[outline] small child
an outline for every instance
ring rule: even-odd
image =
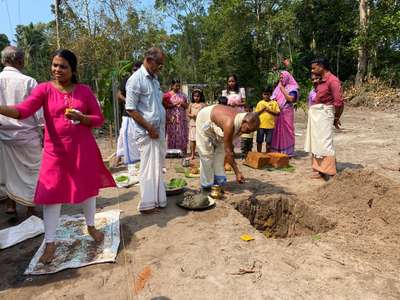
[[[276,116],[280,114],[280,109],[278,104],[275,100],[271,100],[272,91],[272,87],[265,87],[262,93],[262,100],[259,101],[256,107],[256,111],[259,115],[260,121],[260,125],[257,131],[257,135],[256,139],[257,143],[257,151],[262,153],[262,145],[265,140],[266,143],[266,152],[269,152],[272,139],[273,130],[275,126],[275,120]]]
[[[194,89],[192,92],[192,99],[188,109],[189,125],[189,136],[190,146],[191,152],[190,159],[193,160],[195,159],[196,139],[196,121],[197,115],[200,110],[206,106],[204,94],[202,90],[200,89]]]
[[[253,147],[253,144],[254,132],[252,132],[250,133],[241,135],[241,147],[242,155],[244,159],[247,157],[248,152],[251,152]],[[253,112],[253,106],[249,104],[246,104],[245,107],[245,112]]]

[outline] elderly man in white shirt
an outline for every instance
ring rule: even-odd
[[[163,67],[165,56],[161,49],[155,48],[151,48],[146,52],[142,67],[129,78],[126,85],[126,110],[136,123],[135,130],[135,139],[139,149],[140,155],[140,188],[141,200],[138,208],[141,213],[151,213],[166,206],[167,202],[165,188],[162,173],[165,157],[165,111],[162,104],[160,85],[157,78],[157,75]]]
[[[37,181],[37,177],[40,166],[42,149],[41,142],[41,133],[42,111],[32,117],[22,120],[17,120],[2,116],[0,116],[0,197],[8,196],[9,200],[7,213],[12,214],[16,213],[16,202],[28,207],[27,215],[31,215],[34,211],[34,207],[33,200]],[[23,101],[37,84],[36,80],[21,73],[24,66],[24,53],[22,50],[12,46],[8,46],[1,51],[1,62],[5,67],[0,74],[0,105],[15,105]]]

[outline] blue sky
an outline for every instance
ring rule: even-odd
[[[31,23],[43,22],[47,22],[54,18],[51,12],[50,5],[53,1],[51,0],[0,0],[0,33],[3,33],[7,35],[10,41],[14,40],[15,29],[16,25],[22,24],[25,25]]]
[[[20,24],[25,25],[30,24],[28,23],[48,22],[54,18],[51,12],[50,5],[55,2],[52,0],[0,0],[0,33],[3,33],[7,35],[9,40],[13,43],[15,32],[15,27]],[[145,8],[149,8],[153,6],[154,0],[143,0],[139,6]]]

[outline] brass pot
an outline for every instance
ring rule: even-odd
[[[222,191],[221,186],[217,185],[213,185],[211,188],[211,191],[210,196],[215,199],[221,199],[222,195]]]

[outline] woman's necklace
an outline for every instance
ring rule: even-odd
[[[60,84],[56,81],[53,81],[54,84],[57,90],[64,94],[64,103],[65,105],[67,110],[69,110],[73,109],[73,99],[74,85],[73,83],[67,84],[69,85],[64,86]]]
[[[56,88],[61,92],[65,93],[69,93],[74,90],[74,85],[73,83],[67,84],[69,85],[64,86],[55,81],[53,81]]]

